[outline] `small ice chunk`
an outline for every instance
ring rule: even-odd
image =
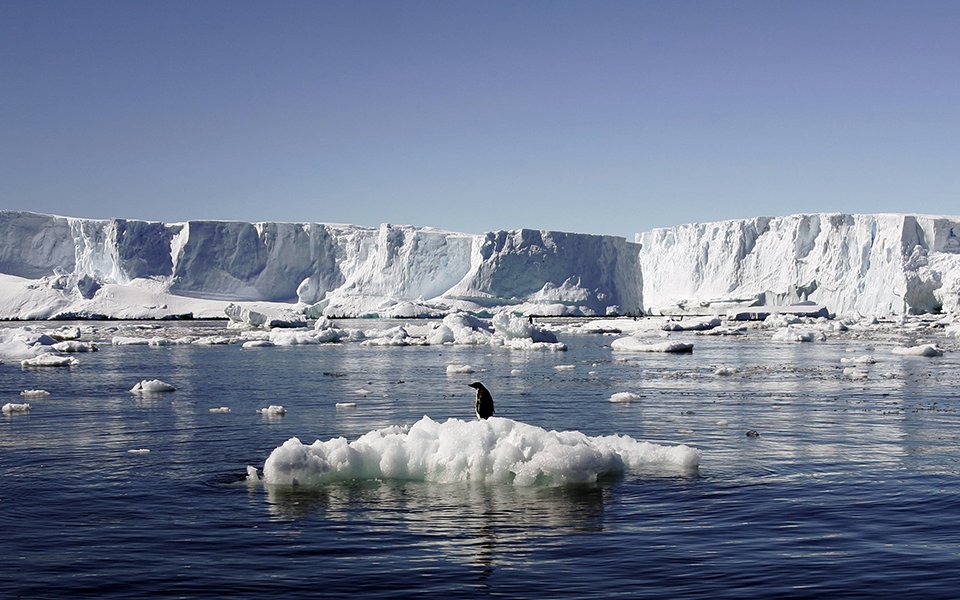
[[[258,413],[265,416],[282,416],[286,414],[286,410],[283,406],[279,405],[271,405],[265,408],[261,408],[257,410]]]
[[[143,380],[131,388],[130,393],[137,394],[149,394],[171,392],[175,391],[176,388],[170,384],[157,379],[151,380]]]
[[[688,353],[693,351],[693,343],[674,342],[648,343],[641,339],[633,336],[616,339],[610,344],[613,351],[644,352],[683,353]]]
[[[868,375],[867,371],[859,367],[847,367],[843,369],[843,375],[851,379],[858,380],[867,379]]]
[[[225,406],[220,406],[222,407],[216,407],[208,409],[210,413],[230,413],[231,409],[230,408]]]
[[[935,344],[921,344],[910,347],[898,347],[892,349],[892,353],[898,355],[933,357],[943,356],[944,351]]]
[[[369,395],[372,391],[364,388],[360,388],[354,391],[354,393],[358,395],[365,396]]]
[[[515,376],[520,375],[524,372],[520,369],[512,369],[510,372],[510,374]]]
[[[0,410],[4,414],[8,415],[18,413],[28,413],[31,409],[31,405],[28,403],[5,403]]]
[[[729,421],[725,419],[721,419],[716,422],[716,425],[720,427],[726,427],[729,425]]]
[[[718,367],[714,372],[715,375],[720,376],[728,376],[733,375],[737,373],[737,369],[730,367]]]
[[[631,392],[618,392],[611,395],[609,399],[610,402],[619,403],[628,403],[636,401],[640,401],[642,397],[638,394]]]
[[[75,358],[47,353],[41,354],[33,358],[21,360],[21,367],[69,367],[76,366],[80,362]]]
[[[451,364],[446,366],[446,371],[448,375],[455,374],[466,374],[474,372],[474,368],[470,365]]]
[[[573,370],[577,367],[576,366],[571,364],[566,364],[562,365],[557,365],[553,367],[557,371],[569,371]]]
[[[93,352],[98,351],[98,347],[93,342],[84,342],[73,340],[66,341],[62,341],[52,345],[51,347],[58,352],[71,353]]]
[[[774,341],[795,342],[822,342],[827,340],[826,336],[823,332],[814,330],[803,330],[790,327],[783,327],[774,333],[771,339]]]
[[[866,365],[875,364],[877,361],[873,356],[869,355],[862,355],[862,356],[851,358],[841,358],[840,360],[841,364],[862,365]]]
[[[140,448],[138,449],[130,449],[127,451],[129,454],[140,455],[145,455],[150,453],[150,449],[144,448]]]
[[[34,389],[30,390],[24,390],[19,394],[23,397],[43,397],[50,396],[50,392],[40,389]]]
[[[358,405],[357,404],[356,402],[336,402],[335,407],[339,409],[342,408],[354,408]]]
[[[252,340],[243,343],[241,348],[249,348],[270,347],[274,347],[276,344],[268,340]]]
[[[252,465],[248,465],[246,468],[247,473],[246,478],[246,482],[255,484],[260,482],[261,480],[258,473],[258,469]]]

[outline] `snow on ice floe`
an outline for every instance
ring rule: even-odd
[[[0,408],[0,412],[7,415],[16,414],[22,414],[30,412],[32,406],[28,403],[6,403]]]
[[[610,395],[609,401],[615,403],[627,403],[640,401],[643,398],[640,395],[632,392],[618,392]]]
[[[891,350],[892,353],[896,355],[934,357],[943,356],[944,350],[935,344],[919,344],[919,345],[908,347],[896,347]]]
[[[50,396],[50,392],[42,389],[30,389],[21,391],[20,394],[23,397],[30,397],[37,398]]]
[[[611,341],[611,347],[614,351],[623,352],[649,352],[672,353],[688,353],[693,351],[693,344],[684,342],[672,342],[666,341],[652,344],[649,340],[632,336],[621,338]]]
[[[78,359],[71,357],[47,353],[41,354],[33,358],[21,360],[21,367],[71,367],[79,364]]]
[[[440,423],[425,416],[411,426],[394,426],[372,431],[351,442],[342,437],[307,445],[293,437],[271,452],[263,467],[263,481],[268,484],[289,485],[321,485],[342,480],[389,479],[451,483],[473,481],[504,483],[521,486],[540,485],[557,485],[594,482],[603,477],[620,475],[628,471],[652,468],[671,472],[696,470],[702,452],[686,445],[664,446],[635,440],[628,436],[614,435],[590,437],[578,431],[557,432],[505,418],[493,417],[484,421],[464,421],[452,418]]]
[[[151,380],[143,380],[131,388],[130,393],[137,394],[153,394],[171,392],[176,390],[175,386],[157,379]]]

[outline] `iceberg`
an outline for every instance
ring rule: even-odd
[[[306,444],[293,437],[271,452],[264,464],[262,480],[267,484],[313,486],[348,480],[387,479],[451,483],[460,482],[486,482],[526,486],[539,485],[550,486],[595,482],[600,478],[621,475],[628,471],[650,468],[673,472],[696,471],[701,457],[700,450],[683,445],[663,446],[638,441],[628,436],[612,435],[591,437],[577,431],[556,432],[506,418],[494,417],[484,421],[466,421],[451,419],[441,423],[425,416],[411,426],[393,426],[371,431],[351,442],[342,437]]]

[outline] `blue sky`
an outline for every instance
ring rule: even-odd
[[[621,235],[686,222],[818,211],[960,213],[960,2],[677,1],[291,2],[200,1],[102,2],[1,1],[0,13],[0,207],[87,217],[119,217],[174,221],[193,219],[320,221],[362,224],[405,223],[469,232],[526,227]]]

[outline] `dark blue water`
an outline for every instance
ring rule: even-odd
[[[612,337],[561,335],[571,348],[567,353],[523,352],[487,347],[366,348],[356,344],[254,349],[226,346],[113,347],[106,344],[72,368],[23,369],[13,360],[0,365],[0,403],[29,401],[33,411],[0,418],[0,597],[103,597],[402,596],[415,595],[527,597],[763,597],[866,596],[955,597],[960,577],[960,415],[960,352],[933,359],[892,356],[890,345],[913,341],[909,336],[838,334],[825,343],[777,344],[767,331],[737,338],[694,337],[693,355],[619,355],[607,347]],[[261,467],[269,452],[293,435],[306,442],[340,436],[352,439],[370,430],[420,419],[473,418],[471,380],[483,380],[494,394],[499,415],[553,429],[626,434],[656,443],[694,445],[704,452],[698,473],[644,472],[590,486],[524,488],[507,485],[372,481],[342,483],[318,489],[269,489],[243,481],[247,464]],[[844,377],[839,359],[868,353],[878,358],[864,381]],[[176,393],[139,399],[127,392],[138,380],[156,378],[171,382]],[[267,420],[255,411],[272,403],[286,406],[287,416]],[[613,392],[641,393],[642,401],[621,405],[607,401]],[[476,374],[447,376],[446,365],[473,364]],[[48,398],[20,399],[21,389],[50,390]],[[725,378],[713,374],[722,365],[738,372]],[[336,409],[335,402],[358,402],[354,409]],[[230,414],[210,413],[217,406],[230,406]]]

